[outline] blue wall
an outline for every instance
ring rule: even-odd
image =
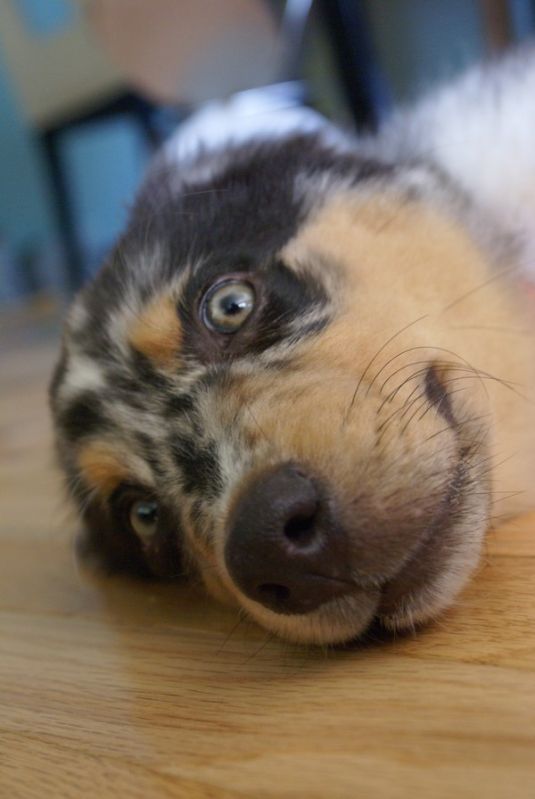
[[[478,0],[368,0],[367,7],[377,53],[385,75],[397,100],[408,100],[438,80],[445,80],[482,55],[485,50]]]
[[[139,126],[128,115],[118,115],[107,120],[83,124],[64,133],[61,138],[61,150],[63,163],[69,176],[71,201],[76,221],[77,236],[85,256],[85,265],[88,273],[94,270],[125,225],[129,206],[140,182],[149,156],[148,146]]]
[[[9,301],[37,288],[64,291],[66,265],[58,232],[48,168],[36,136],[25,121],[8,73],[0,56],[0,302]],[[140,181],[149,155],[148,147],[139,127],[127,116],[117,116],[111,120],[86,124],[68,130],[61,137],[61,159],[68,177],[69,196],[76,220],[76,229],[88,274],[95,269],[124,226],[128,206]],[[22,265],[31,262],[30,272]]]
[[[472,62],[485,56],[488,52],[485,41],[480,0],[365,0],[377,54],[386,78],[392,89],[396,100],[407,101],[438,81],[448,80]],[[514,36],[518,39],[533,35],[535,22],[535,0],[508,0]]]
[[[54,196],[47,163],[36,135],[28,125],[2,55],[0,45],[0,302],[8,301],[36,289],[64,291],[67,265],[61,244],[55,213]],[[87,273],[93,271],[124,226],[127,207],[135,192],[148,159],[148,148],[139,128],[128,116],[117,116],[113,120],[82,125],[68,130],[61,136],[61,160],[68,178],[68,192],[76,220],[76,229]],[[30,36],[53,38],[78,19],[80,10],[72,0],[8,0],[13,2]]]
[[[50,206],[50,199],[43,163],[29,129],[24,121],[7,73],[1,59],[0,52],[0,239],[1,243],[0,266],[0,300],[19,292],[22,282],[13,263],[19,253],[28,249],[51,247],[56,237],[56,230]]]
[[[46,37],[55,35],[71,25],[81,10],[69,0],[11,0],[16,6],[27,28],[34,35]]]

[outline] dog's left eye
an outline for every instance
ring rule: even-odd
[[[254,309],[256,299],[254,289],[250,283],[240,280],[228,280],[214,286],[208,290],[202,302],[201,311],[203,322],[212,330],[222,333],[233,333],[238,331],[244,324]]]
[[[132,529],[139,537],[142,541],[146,541],[152,538],[155,534],[158,528],[159,514],[159,509],[158,502],[153,499],[142,499],[132,502],[130,507],[128,516],[130,525]]]

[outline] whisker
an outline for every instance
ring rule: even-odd
[[[400,382],[398,386],[387,395],[377,410],[377,415],[381,415],[380,414],[386,404],[391,403],[395,397],[404,386],[412,380],[426,373],[429,367],[427,366],[412,373],[407,378]],[[391,376],[385,380],[380,389],[380,393],[382,393],[385,385],[394,375]],[[408,367],[402,367],[395,371],[397,373]],[[410,365],[416,365],[417,362],[414,362]],[[423,361],[419,363],[428,363]]]
[[[401,335],[407,330],[424,319],[427,318],[428,314],[422,315],[424,316],[419,317],[399,330],[389,338],[387,340],[379,349],[371,359],[362,373],[358,381],[352,398],[345,416],[345,420],[346,422],[353,407],[361,385],[365,377],[379,356],[391,342]]]
[[[428,406],[427,410],[433,406],[429,405],[429,400],[425,397],[423,403],[422,401],[409,417],[401,429],[400,435],[405,435],[410,424],[427,404]],[[405,415],[406,411],[400,416],[401,420]],[[423,396],[422,394],[419,396]]]
[[[259,430],[264,439],[269,446],[274,448],[273,442],[271,441],[258,421],[249,403],[245,404],[245,409],[249,414],[258,430]]]
[[[398,408],[378,426],[377,431],[378,433],[382,433],[389,423],[399,414],[401,414],[400,418],[401,420],[404,416],[413,406],[417,402],[427,393],[424,390],[410,401],[405,403]],[[418,385],[407,399],[407,402],[413,394],[421,387]]]
[[[389,364],[406,354],[413,351],[426,350],[433,350],[446,353],[461,361],[474,375],[484,375],[488,374],[477,369],[464,358],[450,349],[436,346],[417,345],[403,350],[390,358],[375,375],[368,389],[367,394],[379,376]],[[371,365],[374,359],[380,354],[381,350],[374,357],[361,377],[347,411],[344,417],[344,423],[346,423],[355,400],[359,387],[362,382],[364,375]],[[448,362],[441,362],[441,364],[450,368],[460,369],[461,367],[455,365]],[[488,392],[482,380],[483,389],[488,397]]]
[[[457,378],[452,378],[449,382],[454,382],[464,380],[476,379],[496,382],[509,390],[519,398],[531,404],[535,404],[535,400],[534,400],[515,389],[515,384],[495,376],[480,373],[472,375],[468,374]]]
[[[441,314],[445,313],[455,307],[469,297],[485,288],[500,279],[505,275],[516,272],[516,264],[515,266],[509,267],[495,274],[485,281],[466,292],[443,308]]]
[[[238,618],[236,622],[232,626],[218,650],[216,652],[216,656],[221,654],[235,632],[240,627],[244,620],[244,612],[240,609],[238,613]]]
[[[416,448],[412,449],[412,454],[422,449],[433,439],[448,432],[451,433],[452,429],[450,425],[448,425],[431,434],[417,444]],[[481,420],[487,419],[491,417],[491,414],[484,414],[480,415],[477,415],[465,417],[460,421],[460,425],[463,426],[469,424],[473,424]],[[404,461],[407,457],[406,452],[389,462],[389,469]],[[429,453],[429,459],[434,458],[434,453]]]
[[[274,640],[274,633],[268,632],[265,637],[264,641],[261,644],[243,663],[243,665],[247,665],[250,661],[257,657],[266,647],[270,643]]]

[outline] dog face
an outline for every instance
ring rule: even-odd
[[[488,518],[490,496],[488,450],[491,431],[485,381],[471,363],[464,336],[443,318],[446,305],[487,277],[485,260],[461,229],[430,206],[427,195],[432,177],[334,150],[313,135],[231,149],[218,167],[198,161],[187,179],[168,161],[155,166],[133,213],[130,228],[104,268],[78,298],[67,321],[62,355],[50,391],[60,459],[87,530],[87,549],[99,553],[110,567],[168,576],[199,575],[213,596],[236,603],[267,628],[294,641],[332,643],[357,637],[375,617],[391,628],[405,628],[434,615],[450,603],[475,566]]]

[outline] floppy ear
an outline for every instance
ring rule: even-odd
[[[131,535],[115,523],[110,513],[99,500],[94,500],[87,505],[82,512],[83,528],[78,536],[76,544],[76,552],[79,558],[92,569],[98,572],[106,574],[126,574],[141,578],[150,578],[153,574],[139,540]]]

